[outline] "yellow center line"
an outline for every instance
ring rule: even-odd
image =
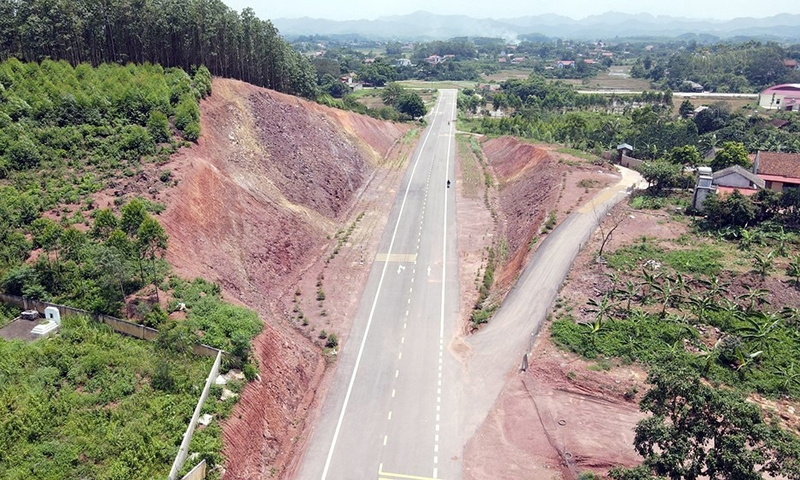
[[[378,472],[379,480],[395,480],[399,479],[418,480],[441,480],[431,477],[426,477],[395,473],[383,472],[382,469],[382,465],[381,465]]]

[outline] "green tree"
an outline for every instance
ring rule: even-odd
[[[753,202],[747,197],[743,195],[736,189],[731,195],[721,199],[716,194],[708,196],[703,205],[706,215],[704,221],[707,226],[712,228],[719,229],[726,227],[745,227],[753,222],[756,217],[756,211]]]
[[[684,146],[672,148],[667,155],[667,159],[672,163],[683,166],[689,166],[693,167],[698,165],[700,161],[700,156],[697,148],[693,145],[686,145]]]
[[[398,111],[413,118],[418,118],[424,116],[427,111],[423,101],[417,93],[413,92],[405,92],[398,98],[396,107]]]
[[[681,117],[686,118],[694,112],[694,106],[689,99],[685,99],[681,104],[679,108],[679,113]]]
[[[665,189],[670,188],[678,184],[682,174],[682,170],[681,166],[662,160],[655,160],[642,163],[640,171],[644,179],[648,181],[648,189],[654,196],[662,193]]]
[[[135,198],[122,207],[121,212],[120,228],[131,238],[135,236],[140,226],[146,217],[147,213],[146,208],[141,199]]]
[[[648,376],[648,381],[652,386],[640,402],[640,409],[652,415],[637,424],[634,444],[637,451],[644,459],[643,466],[634,469],[616,468],[609,473],[616,480],[630,480],[661,477],[677,480],[696,480],[701,477],[713,480],[761,480],[763,474],[788,476],[797,479],[799,472],[796,458],[791,458],[799,449],[797,438],[764,422],[759,408],[732,391],[712,388],[701,381],[697,375],[685,367],[665,369],[654,369]]]
[[[111,235],[111,233],[119,227],[120,219],[109,209],[101,209],[96,211],[93,224],[90,233],[93,238],[105,240]]]
[[[721,148],[716,154],[710,165],[712,170],[716,171],[735,165],[739,165],[746,169],[752,168],[752,165],[748,157],[747,151],[742,143],[738,142],[724,142]]]
[[[136,245],[140,258],[146,258],[150,260],[152,265],[153,285],[154,285],[157,301],[159,297],[158,290],[158,280],[156,259],[162,256],[166,250],[167,246],[168,236],[158,221],[147,215],[138,228],[137,235]]]
[[[407,90],[397,83],[388,83],[381,91],[381,98],[384,104],[388,105],[395,106],[400,98]]]

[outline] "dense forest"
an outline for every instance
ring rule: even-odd
[[[310,97],[315,93],[314,70],[306,59],[282,40],[271,22],[258,19],[250,8],[238,13],[219,0],[120,0],[112,2],[100,2],[84,0],[0,0],[0,60],[15,57],[25,61],[40,61],[45,59],[66,60],[74,65],[86,62],[96,66],[102,63],[153,63],[168,67],[180,67],[187,71],[195,66],[206,65],[212,74],[236,79],[284,92]]]

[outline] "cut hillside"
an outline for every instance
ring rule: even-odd
[[[511,286],[525,264],[525,260],[532,240],[538,232],[548,213],[555,207],[560,189],[562,172],[566,171],[566,167],[558,163],[545,149],[535,145],[522,142],[512,137],[501,137],[483,142],[483,151],[498,185],[498,197],[497,202],[502,228],[501,236],[497,247],[501,261],[504,265],[495,276],[497,286],[502,292]]]
[[[265,321],[265,331],[254,340],[254,352],[260,366],[260,380],[249,384],[225,429],[226,478],[255,478],[282,471],[294,452],[295,441],[303,435],[305,413],[312,404],[326,365],[320,348],[282,319],[277,298],[299,281],[305,270],[316,261],[334,234],[351,217],[353,205],[370,178],[408,128],[333,109],[237,81],[214,78],[212,96],[200,104],[202,133],[198,144],[175,155],[168,166],[178,185],[163,192],[162,199],[168,206],[161,218],[170,237],[168,260],[183,277],[200,276],[221,284],[226,297],[256,309]]]

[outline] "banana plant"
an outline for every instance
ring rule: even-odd
[[[744,294],[737,297],[737,300],[746,302],[745,310],[748,312],[754,312],[758,307],[771,304],[766,298],[771,292],[769,290],[757,288],[749,287],[747,293]]]
[[[773,332],[780,326],[783,321],[781,317],[774,313],[767,314],[762,312],[749,315],[743,319],[744,324],[735,330],[737,334],[745,341],[752,344],[754,349],[765,350],[770,350],[771,341],[773,340]]]
[[[775,252],[771,251],[764,255],[760,254],[759,252],[755,252],[753,256],[753,264],[755,272],[759,275],[762,281],[774,270],[774,262]]]
[[[800,387],[800,370],[796,371],[793,361],[789,366],[784,368],[778,367],[774,370],[776,376],[783,379],[781,386],[784,393],[789,393],[789,390],[792,385]]]
[[[710,348],[701,342],[700,347],[701,352],[699,353],[698,357],[703,359],[702,366],[702,371],[704,376],[708,375],[710,370],[711,366],[719,357],[719,348],[718,348],[721,344],[724,337],[720,337],[711,348]]]
[[[763,354],[763,351],[758,351],[746,354],[740,349],[736,349],[737,357],[737,363],[734,368],[739,373],[740,377],[744,377],[746,371],[752,368],[753,363]]]
[[[643,271],[642,281],[639,283],[642,288],[640,292],[640,304],[645,305],[652,295],[654,289],[658,284],[661,274],[660,272],[654,272],[645,268]]]
[[[792,277],[792,282],[796,288],[800,289],[800,255],[798,255],[792,258],[787,266],[786,273],[788,276]]]
[[[697,317],[697,321],[700,323],[705,323],[707,312],[719,311],[720,307],[711,295],[704,294],[690,297],[689,302],[691,310]]]
[[[616,295],[618,296],[626,301],[626,310],[630,315],[631,309],[631,304],[633,299],[637,298],[639,291],[638,286],[631,280],[627,280],[622,288],[617,288]]]

